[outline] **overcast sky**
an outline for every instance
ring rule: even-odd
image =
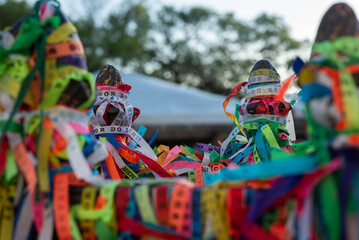
[[[290,28],[293,37],[298,40],[308,40],[312,42],[314,40],[318,26],[322,17],[328,8],[333,4],[339,2],[334,0],[298,0],[294,1],[290,0],[146,0],[148,6],[159,9],[161,5],[171,5],[177,8],[184,8],[196,6],[201,6],[210,8],[221,13],[234,12],[239,19],[248,20],[253,20],[255,17],[264,12],[282,17],[284,21]],[[78,15],[86,14],[80,6],[88,3],[94,1],[100,8],[97,15],[99,22],[107,16],[108,12],[112,11],[120,7],[123,1],[134,1],[132,0],[59,0],[66,15],[73,19]],[[359,17],[359,0],[347,0],[346,3],[350,5]],[[309,47],[306,52],[297,54],[305,59],[309,56],[310,50]],[[279,70],[283,75],[287,75],[285,68]],[[26,0],[29,2],[34,2],[37,0]]]
[[[204,6],[223,13],[230,12],[234,12],[239,19],[247,20],[251,20],[255,17],[264,12],[281,16],[289,26],[293,35],[297,39],[302,40],[306,39],[313,41],[320,21],[326,10],[333,4],[339,2],[334,0],[255,0],[147,0],[148,6],[157,8],[161,5],[172,5],[178,8],[197,6]],[[101,11],[100,18],[104,17],[108,11],[112,11],[120,6],[115,2],[119,3],[123,1],[133,1],[131,0],[59,0],[62,4],[63,9],[68,16],[72,17],[76,14],[83,14],[81,7],[75,7],[80,5],[85,4],[89,1],[99,1],[103,2]],[[359,13],[359,0],[349,0],[345,2],[351,6],[358,15]],[[26,0],[29,2],[34,2],[37,0]]]
[[[278,15],[283,17],[286,23],[290,26],[293,36],[298,39],[307,39],[313,42],[320,21],[326,10],[333,4],[340,1],[328,0],[298,0],[294,1],[290,0],[151,0],[157,2],[161,2],[179,7],[183,7],[197,5],[207,6],[221,12],[234,12],[239,19],[252,19],[260,13],[265,12]],[[357,15],[359,14],[359,0],[344,1],[353,8]]]

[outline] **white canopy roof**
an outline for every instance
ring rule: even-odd
[[[133,106],[138,108],[142,111],[136,122],[137,124],[152,125],[230,125],[233,121],[226,117],[222,106],[226,96],[210,93],[191,87],[184,86],[166,81],[157,78],[151,77],[136,73],[131,73],[127,74],[122,74],[124,82],[132,86],[129,96],[129,100]],[[234,113],[235,105],[239,101],[235,99],[231,99],[227,111]]]
[[[129,100],[132,105],[140,109],[141,113],[134,123],[135,126],[143,125],[150,128],[161,130],[160,137],[170,139],[177,138],[181,139],[187,136],[195,139],[201,137],[216,136],[215,139],[224,139],[230,131],[233,125],[233,121],[225,115],[222,106],[226,96],[212,93],[174,83],[137,73],[121,73],[124,83],[132,86],[129,96]],[[296,132],[304,136],[305,125],[305,121],[296,121]],[[240,103],[240,100],[232,98],[226,110],[233,114],[236,103]],[[303,119],[303,117],[300,111],[294,111],[295,118]],[[97,72],[93,75],[96,79]]]

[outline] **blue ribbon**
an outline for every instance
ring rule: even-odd
[[[128,203],[126,211],[126,215],[132,218],[135,218],[136,214],[136,204],[134,194],[134,188],[132,188],[131,187],[129,195],[130,194],[129,198],[130,198]]]
[[[158,129],[148,143],[150,145],[154,142],[159,132]]]
[[[262,162],[268,162],[269,160],[269,155],[268,144],[266,140],[264,138],[261,131],[261,128],[268,124],[263,124],[259,123],[258,125],[258,129],[255,136],[255,140],[256,148],[261,158]]]
[[[243,158],[246,154],[254,149],[254,145],[250,145],[252,146],[247,147],[244,151],[240,153],[233,159],[232,163],[236,164],[240,163],[238,162],[243,159]]]
[[[317,157],[312,155],[297,157],[294,156],[290,158],[280,159],[273,162],[263,162],[262,164],[252,165],[244,165],[239,168],[231,169],[222,169],[219,173],[215,174],[209,173],[204,173],[204,180],[206,185],[211,185],[219,181],[224,180],[234,182],[234,181],[263,178],[268,178],[280,176],[289,176],[298,174],[302,174],[316,169],[318,165],[318,161]]]
[[[318,97],[322,97],[327,95],[331,95],[331,89],[323,85],[316,83],[310,83],[312,84],[308,84],[302,87],[301,96],[301,101],[305,102],[309,102],[312,99]]]
[[[193,239],[201,239],[201,190],[200,188],[196,188],[193,190],[192,201],[192,206],[193,222],[192,220],[193,226],[193,232],[192,230],[193,236],[192,234]]]

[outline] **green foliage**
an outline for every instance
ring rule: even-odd
[[[211,92],[227,94],[230,88],[247,78],[250,68],[259,58],[268,58],[274,65],[278,66],[278,57],[284,55],[293,50],[298,49],[302,46],[302,42],[296,40],[291,37],[288,26],[284,23],[283,19],[277,16],[262,14],[252,21],[243,21],[237,18],[232,13],[222,14],[203,7],[194,7],[186,9],[176,9],[172,6],[164,6],[158,7],[154,10],[149,6],[150,2],[140,1],[135,2],[123,1],[120,7],[109,16],[103,25],[104,32],[101,44],[106,61],[112,61],[128,69],[174,82],[197,87]],[[81,37],[86,36],[80,32]],[[89,57],[89,62],[93,61]]]
[[[280,17],[263,14],[259,16],[252,22],[245,22],[238,19],[231,13],[225,14],[220,14],[204,8],[198,7],[182,10],[176,10],[172,7],[165,6],[158,13],[158,18],[154,28],[163,39],[160,44],[154,46],[153,51],[155,55],[151,63],[158,67],[144,73],[172,81],[197,87],[212,92],[227,94],[229,89],[247,78],[251,66],[260,58],[268,59],[277,65],[278,56],[291,50],[301,48],[301,42],[295,40],[290,36],[288,28]]]
[[[26,1],[18,0],[20,1],[12,0],[0,1],[0,14],[1,18],[0,25],[0,30],[4,29],[4,28],[12,26],[19,18],[23,17],[32,13],[32,9],[31,8],[27,3]]]
[[[221,14],[213,10],[202,7],[195,7],[184,9],[177,9],[171,6],[151,6],[151,1],[141,0],[125,1],[110,1],[105,5],[101,1],[85,0],[82,6],[85,13],[76,17],[75,23],[86,51],[90,71],[96,71],[107,63],[115,64],[120,70],[135,71],[174,82],[197,87],[212,92],[226,94],[233,86],[246,79],[252,65],[261,58],[269,59],[276,66],[290,64],[289,60],[293,58],[289,53],[303,46],[303,42],[293,39],[287,26],[282,18],[264,13],[258,16],[252,21],[244,21],[239,19],[232,13]],[[5,18],[9,23],[0,24],[10,24],[29,9],[25,2],[20,2],[13,0],[8,0],[4,5],[0,5],[0,14],[7,14],[4,9],[10,9],[18,11]],[[72,4],[65,0],[62,4]],[[105,10],[103,6],[112,6]],[[103,10],[106,14],[101,14]]]
[[[93,71],[101,69],[102,66],[105,65],[105,56],[102,45],[101,47],[103,36],[102,38],[103,29],[95,27],[95,23],[93,18],[89,18],[85,19],[81,19],[76,22],[76,26],[78,29],[80,37],[85,48],[87,59],[88,68]]]
[[[288,28],[280,17],[274,16],[270,16],[264,13],[259,16],[254,21],[256,29],[254,29],[255,36],[254,37],[259,40],[260,46],[259,52],[262,53],[262,56],[267,59],[274,62],[279,54],[292,49],[296,49],[300,47],[301,43],[295,40],[290,36]]]

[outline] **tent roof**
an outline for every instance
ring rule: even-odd
[[[192,87],[184,86],[141,74],[135,73],[130,73],[126,74],[122,73],[124,83],[128,84],[132,86],[129,96],[129,100],[132,105],[140,109],[141,113],[139,117],[136,121],[137,124],[152,125],[228,125],[232,123],[231,119],[227,118],[223,110],[222,104],[226,96],[206,92]],[[230,104],[226,110],[233,113],[235,108],[236,99],[231,99]]]
[[[141,74],[135,73],[121,73],[123,77],[124,83],[133,86],[128,97],[132,105],[140,109],[141,113],[139,117],[134,123],[135,126],[143,125],[161,130],[160,136],[164,139],[171,139],[189,137],[197,139],[211,136],[214,139],[224,139],[232,127],[233,121],[225,116],[222,105],[226,96],[207,92],[191,87],[184,86]],[[295,123],[297,135],[302,137],[305,136],[305,124],[302,111],[294,111],[295,119],[300,119]],[[232,98],[227,108],[227,112],[234,113],[235,104],[240,102],[238,99]],[[98,73],[94,73],[95,78]],[[301,106],[294,106],[300,108]],[[222,134],[222,136],[217,135]]]

